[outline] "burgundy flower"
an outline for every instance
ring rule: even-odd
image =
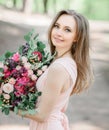
[[[8,70],[7,69],[4,73],[4,77],[7,78],[11,75],[11,72]]]
[[[16,96],[20,96],[24,94],[25,94],[25,86],[15,85],[16,92],[14,92]]]
[[[41,52],[37,51],[34,51],[33,54],[38,56],[39,62],[42,58],[42,56]]]

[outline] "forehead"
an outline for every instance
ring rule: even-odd
[[[73,16],[65,14],[61,15],[57,20],[56,23],[57,23],[63,26],[68,26],[72,28],[74,28],[76,26],[76,22]]]

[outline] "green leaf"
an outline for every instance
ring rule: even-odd
[[[18,51],[20,52],[18,53],[22,55],[22,46],[20,46]]]
[[[18,112],[18,109],[15,105],[14,110],[14,111],[17,115]]]
[[[0,72],[3,72],[4,69],[2,68],[0,68]]]
[[[9,115],[9,110],[10,112],[9,108],[4,108],[4,111],[5,115]]]
[[[30,41],[30,36],[28,34],[24,36],[24,38],[27,42]]]
[[[0,107],[2,107],[3,102],[0,100]]]
[[[36,114],[37,111],[34,109],[30,109],[26,112],[29,112],[27,113],[33,115]]]
[[[5,54],[5,58],[9,58],[9,57],[13,56],[14,53],[12,52],[6,52]]]
[[[41,96],[42,92],[38,92],[38,96]]]

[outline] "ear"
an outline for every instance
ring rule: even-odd
[[[77,40],[74,40],[73,43],[77,43]]]

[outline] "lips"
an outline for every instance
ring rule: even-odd
[[[54,37],[54,40],[57,42],[62,42],[65,41],[60,38]]]

